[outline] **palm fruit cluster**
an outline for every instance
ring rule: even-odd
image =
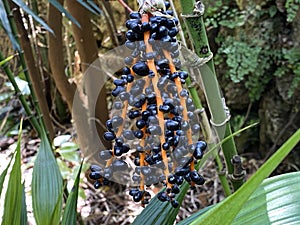
[[[126,34],[127,40],[125,45],[132,53],[124,59],[125,66],[120,77],[114,80],[115,87],[111,94],[116,98],[113,105],[115,113],[106,123],[107,130],[104,134],[105,140],[113,142],[113,148],[109,150],[101,150],[99,155],[103,165],[91,165],[89,177],[95,181],[94,185],[95,189],[110,182],[117,173],[129,171],[131,181],[134,186],[129,193],[135,202],[141,202],[143,206],[150,201],[150,194],[145,187],[161,183],[166,187],[162,192],[158,193],[157,198],[161,201],[171,203],[173,207],[179,207],[175,197],[180,191],[180,185],[186,180],[191,186],[204,184],[205,180],[195,169],[196,161],[202,158],[206,145],[205,141],[199,141],[200,126],[193,102],[184,86],[188,73],[180,69],[181,63],[179,59],[179,46],[176,37],[178,20],[174,18],[172,11],[168,10],[169,4],[165,2],[166,10],[160,10],[158,15],[143,11],[130,13],[130,19],[125,23],[128,30]],[[135,166],[132,169],[124,159],[124,154],[130,154]]]

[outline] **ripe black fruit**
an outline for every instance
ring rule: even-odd
[[[145,76],[149,74],[149,69],[146,63],[141,61],[139,62],[138,62],[135,64],[134,65],[132,68],[135,73],[141,76]]]

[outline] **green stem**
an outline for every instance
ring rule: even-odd
[[[222,124],[227,118],[226,112],[225,112],[219,87],[214,66],[213,60],[211,60],[206,63],[206,66],[202,66],[198,68],[201,74],[201,79],[211,114],[211,120],[215,124]],[[191,42],[193,43],[195,49],[195,53],[201,58],[208,57],[211,53],[209,46],[208,40],[204,23],[202,15],[198,14],[198,15],[193,12],[195,4],[195,0],[180,0],[181,5],[182,9],[182,14],[186,16],[185,19],[186,27],[187,27]],[[234,155],[238,155],[233,137],[226,142],[222,145],[222,150],[224,154],[227,169],[229,175],[233,175],[234,169],[231,160]],[[228,122],[222,126],[215,126],[216,132],[220,140],[231,135],[231,130],[230,126]],[[239,180],[231,179],[235,191],[242,185],[243,181]]]
[[[230,186],[226,177],[226,173],[224,171],[223,165],[219,155],[216,152],[215,157],[215,161],[217,166],[218,176],[220,180],[221,184],[222,185],[225,196],[227,196],[231,195],[231,191]]]
[[[8,66],[8,63],[5,63],[2,67],[8,78],[12,84],[18,97],[22,104],[30,122],[40,136],[41,134],[41,128],[36,118],[32,113],[32,111],[27,102],[24,95],[21,92],[15,80],[15,78],[12,72]],[[4,60],[4,56],[3,58],[1,51],[0,53],[0,61]]]
[[[53,136],[53,130],[48,108],[47,107],[44,96],[42,91],[38,92],[38,90],[41,90],[39,84],[36,83],[34,88],[32,81],[36,82],[39,81],[40,74],[33,63],[34,60],[33,55],[27,41],[22,38],[24,37],[28,38],[26,34],[19,34],[17,25],[15,21],[19,21],[12,15],[11,7],[15,7],[14,3],[4,0],[3,2],[7,14],[12,32],[20,46],[21,46],[25,52],[27,48],[27,56],[29,52],[31,57],[27,57],[27,63],[26,60],[25,55],[23,51],[19,51],[19,57],[21,66],[22,66],[25,77],[28,83],[31,95],[30,95],[35,110],[37,114],[38,121],[40,125],[40,127],[46,131],[49,141]],[[21,15],[19,11],[15,11],[15,13],[21,21]],[[27,67],[29,61],[32,65]],[[26,43],[27,47],[24,47],[24,43]],[[40,108],[39,102],[41,104]],[[45,122],[45,117],[47,119]]]

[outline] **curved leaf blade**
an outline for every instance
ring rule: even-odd
[[[251,221],[251,224],[275,224],[279,225],[292,224],[300,224],[300,171],[281,175],[266,179],[262,184],[255,192],[246,203],[233,222],[232,225],[247,224]]]
[[[296,145],[300,140],[300,129],[298,129],[277,151],[244,185],[233,194],[226,199],[211,210],[199,217],[191,224],[194,225],[208,224],[212,225],[216,225],[220,224],[225,225],[229,225],[234,219],[250,196],[258,187],[263,180],[271,174],[271,173],[280,163]]]
[[[64,13],[69,20],[70,20],[80,28],[81,28],[81,26],[78,22],[64,7],[56,0],[49,0],[50,5],[51,4],[58,10],[62,13]]]
[[[79,3],[88,10],[92,13],[96,15],[100,15],[99,11],[97,9],[97,11],[90,5],[89,4],[89,3],[82,0],[77,0],[78,4]]]
[[[14,157],[14,164],[13,164],[8,183],[8,186],[5,198],[4,207],[4,211],[2,221],[2,225],[19,225],[21,220],[22,197],[22,193],[21,172],[21,149],[20,145],[21,139],[22,126],[22,122],[21,121],[19,135],[17,144]]]
[[[67,200],[61,224],[64,225],[76,225],[77,209],[77,205],[79,186],[80,176],[83,163],[82,161],[75,180],[74,185],[67,199]]]
[[[61,211],[62,202],[57,202],[62,200],[61,194],[63,186],[63,180],[53,153],[52,148],[44,131],[41,137],[41,144],[39,148],[38,154],[34,164],[33,170],[32,185],[32,194],[33,210],[37,225],[54,225],[59,224],[59,217],[60,213],[54,213],[58,210]]]
[[[230,225],[251,224],[262,224],[266,225],[271,224],[284,225],[289,223],[294,224],[300,224],[300,184],[300,171],[291,173],[280,175],[265,179],[262,183],[251,196]],[[192,223],[199,216],[216,206],[217,205],[212,205],[201,210],[177,224],[180,225],[187,225]]]
[[[22,185],[22,200],[21,215],[20,225],[26,225],[28,224],[27,209],[26,200],[25,191],[25,187],[23,182]]]

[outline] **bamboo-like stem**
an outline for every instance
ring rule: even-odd
[[[28,117],[28,119],[34,128],[37,132],[39,136],[41,135],[41,131],[42,129],[37,119],[32,113],[32,111],[25,97],[21,92],[15,80],[15,78],[12,72],[8,66],[8,63],[5,63],[2,67],[8,78],[12,84],[16,93]],[[1,51],[0,53],[0,61],[4,60],[4,56],[3,58]]]
[[[195,4],[203,4],[201,2],[197,2],[197,3],[193,0],[180,0],[183,15],[187,15],[185,21],[188,31],[191,40],[195,48],[196,54],[201,58],[207,57],[211,54],[202,15],[198,14],[198,15],[193,12]],[[227,118],[224,108],[216,76],[213,60],[211,60],[204,66],[199,68],[202,76],[202,81],[208,104],[210,109],[212,120],[215,124],[222,124]],[[237,155],[236,147],[233,138],[231,138],[221,146],[224,154],[227,170],[229,175],[233,175],[234,169],[231,160],[235,154]],[[218,136],[220,140],[231,135],[231,130],[230,126],[227,121],[225,125],[225,131],[223,127],[216,127],[216,131]],[[232,179],[233,188],[236,190],[243,184],[243,179],[238,180]]]
[[[42,81],[40,72],[36,66],[35,61],[30,42],[27,32],[22,21],[22,17],[19,10],[15,10],[13,16],[15,18],[9,17],[10,24],[12,29],[12,31],[23,50],[19,52],[20,60],[26,79],[28,82],[31,93],[31,96],[33,101],[34,107],[40,119],[40,123],[42,127],[46,129],[49,139],[52,140],[54,136],[54,133],[51,119],[49,110],[43,89]],[[4,0],[4,5],[8,15],[12,14],[11,8],[18,7],[14,3]]]

